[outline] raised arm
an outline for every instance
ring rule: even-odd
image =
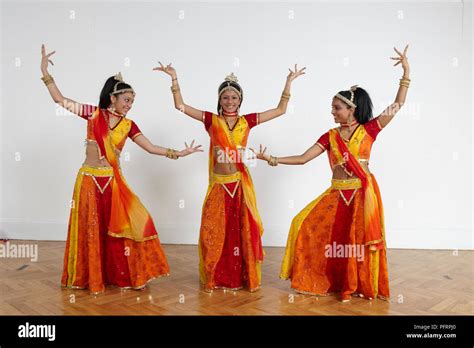
[[[262,151],[262,144],[260,147],[259,154],[252,149],[250,149],[256,156],[259,159],[267,161],[270,165],[275,166],[279,164],[294,165],[303,165],[317,157],[325,151],[317,144],[315,144],[308,148],[302,155],[298,155],[283,157],[276,157],[265,154],[266,146]]]
[[[185,149],[179,151],[168,148],[166,148],[153,144],[147,137],[142,134],[140,134],[132,140],[143,149],[149,153],[157,155],[164,156],[171,159],[176,159],[180,157],[184,157],[190,154],[197,152],[204,152],[201,148],[202,145],[194,146],[194,139],[189,146],[185,143]]]
[[[305,67],[300,70],[297,69],[297,65],[295,63],[295,69],[293,72],[290,68],[289,71],[290,71],[287,77],[284,89],[278,105],[276,108],[268,110],[259,114],[259,124],[273,119],[286,113],[288,102],[290,98],[291,94],[290,95],[292,81],[302,74],[305,74],[304,70],[306,69]]]
[[[406,55],[408,47],[408,44],[402,53],[395,48],[394,49],[399,56],[397,57],[391,57],[392,60],[397,60],[394,66],[401,64],[403,69],[403,76],[400,80],[399,86],[396,97],[394,102],[389,106],[379,115],[378,119],[380,124],[382,128],[386,126],[389,123],[404,104],[405,102],[408,89],[410,82],[410,69]]]
[[[54,102],[58,104],[69,111],[77,115],[82,115],[83,104],[77,102],[69,98],[63,96],[63,95],[57,86],[52,76],[48,72],[48,64],[54,65],[50,58],[56,51],[46,54],[44,43],[41,48],[42,57],[41,64],[42,79],[46,86]]]
[[[172,81],[171,92],[172,90],[175,108],[179,110],[185,114],[199,121],[203,121],[203,112],[184,103],[184,101],[180,89],[176,70],[171,66],[171,63],[166,66],[167,67],[163,66],[159,61],[160,67],[156,67],[152,70],[161,71],[167,74],[171,77]]]

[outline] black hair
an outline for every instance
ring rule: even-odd
[[[243,99],[243,92],[242,88],[237,82],[229,81],[223,81],[225,82],[221,83],[218,89],[218,92],[219,98],[217,102],[217,110],[219,114],[220,104],[220,94],[223,89],[230,86],[238,90],[241,96],[240,101],[239,107],[241,106]]]
[[[373,117],[373,105],[370,97],[366,90],[362,89],[364,88],[357,87],[354,92],[354,98],[353,102],[357,106],[355,109],[354,116],[358,123],[363,124],[374,118]],[[351,101],[351,90],[346,91],[341,91],[337,93],[340,94]],[[350,106],[345,102],[349,109]]]
[[[129,84],[122,82],[118,80],[113,76],[107,79],[104,85],[100,94],[99,107],[99,108],[103,109],[107,109],[110,105],[111,103],[110,99],[110,95],[113,91],[116,84],[118,83],[117,88],[115,89],[120,90],[125,89],[132,88]],[[118,93],[117,95],[118,95],[122,93]]]

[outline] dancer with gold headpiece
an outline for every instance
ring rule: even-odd
[[[258,209],[253,185],[249,170],[244,162],[246,145],[250,131],[253,127],[282,115],[286,112],[292,81],[304,73],[305,68],[298,70],[297,65],[287,76],[285,87],[277,107],[264,112],[241,115],[240,110],[243,99],[243,90],[234,74],[228,75],[218,89],[217,115],[211,112],[198,110],[186,104],[181,94],[176,71],[171,65],[163,66],[160,62],[160,66],[154,69],[168,74],[172,79],[172,90],[175,107],[187,115],[203,123],[210,137],[209,162],[209,185],[203,207],[199,243],[200,269],[200,279],[206,292],[215,289],[229,289],[236,290],[245,287],[251,292],[259,289],[261,282],[261,265],[264,254],[261,242],[263,228]]]
[[[103,87],[98,106],[81,104],[63,96],[52,77],[48,72],[49,63],[53,64],[49,57],[56,52],[47,53],[43,44],[41,66],[42,78],[51,96],[56,103],[87,121],[86,158],[77,176],[71,208],[62,279],[62,286],[68,288],[89,289],[93,293],[103,292],[108,284],[124,288],[143,289],[151,279],[169,274],[169,267],[158,237],[152,218],[137,196],[133,193],[124,178],[120,166],[119,157],[128,137],[147,152],[173,159],[186,156],[195,152],[202,152],[201,145],[194,147],[194,141],[182,151],[168,149],[155,145],[142,134],[136,123],[126,117],[134,102],[135,93],[132,87],[124,82],[120,73],[108,79]]]
[[[393,118],[405,101],[410,81],[409,76],[410,70],[406,54],[408,45],[402,53],[395,49],[399,56],[390,58],[398,61],[394,65],[402,64],[404,74],[400,82],[395,101],[376,118],[372,118],[372,102],[367,92],[356,85],[347,90],[337,93],[332,100],[332,112],[335,122],[341,125],[321,136],[314,145],[301,155],[285,157],[276,157],[265,154],[266,148],[260,147],[257,158],[267,161],[272,167],[279,164],[302,165],[327,151],[333,175],[331,187],[309,204],[292,220],[280,276],[283,279],[291,279],[291,286],[300,293],[324,296],[334,292],[340,294],[342,301],[348,301],[353,294],[370,299],[378,297],[384,299],[389,298],[389,287],[382,201],[376,179],[369,170],[368,165],[372,146],[379,133]]]

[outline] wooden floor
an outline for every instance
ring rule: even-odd
[[[415,250],[389,250],[388,255],[392,298],[390,302],[379,300],[370,301],[356,297],[347,303],[341,303],[334,297],[316,297],[296,294],[290,287],[289,282],[278,278],[284,248],[265,248],[266,258],[263,268],[263,288],[255,293],[244,291],[215,291],[211,294],[201,291],[198,279],[198,254],[196,246],[182,245],[163,245],[172,271],[170,276],[152,281],[146,290],[138,291],[109,287],[105,294],[94,296],[83,290],[65,290],[59,287],[65,242],[10,241],[10,244],[38,244],[39,256],[37,263],[28,259],[0,258],[0,315],[216,315],[431,315],[474,314],[474,251],[459,251],[456,255],[453,251]]]

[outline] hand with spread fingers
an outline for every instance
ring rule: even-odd
[[[171,79],[176,79],[177,77],[177,73],[175,69],[173,68],[171,63],[165,66],[160,62],[159,61],[160,66],[158,67],[153,68],[154,71],[161,71],[167,74],[173,78]]]
[[[269,161],[271,155],[265,154],[267,147],[263,147],[260,143],[260,148],[258,153],[252,148],[249,149],[255,154],[257,159],[268,161]]]
[[[184,157],[193,153],[199,152],[203,152],[202,148],[201,150],[202,145],[200,145],[194,146],[195,141],[194,139],[188,147],[188,145],[185,141],[185,149],[178,152],[179,156],[180,157]]]
[[[398,54],[398,57],[390,57],[390,59],[398,61],[393,65],[396,66],[400,64],[401,64],[404,71],[405,72],[409,72],[409,65],[407,56],[407,52],[409,45],[406,45],[405,49],[404,49],[403,53],[402,53],[394,47],[395,52]]]
[[[303,71],[306,70],[306,67],[303,68],[299,70],[298,71],[297,64],[295,64],[294,71],[289,68],[289,72],[290,71],[287,77],[287,80],[291,82],[292,81],[298,77],[306,73]]]

